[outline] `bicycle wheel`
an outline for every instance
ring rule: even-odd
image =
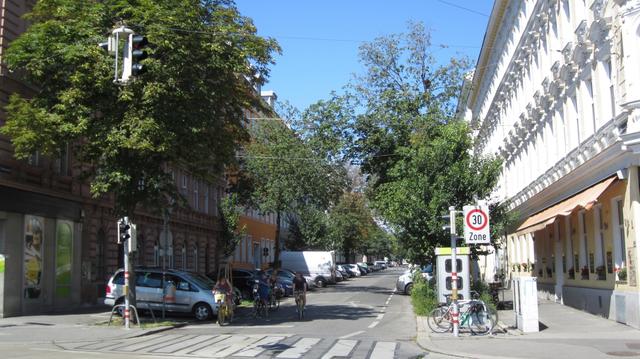
[[[445,306],[441,306],[432,310],[427,318],[427,323],[429,327],[433,332],[440,333],[444,333],[450,331],[452,327],[451,317],[449,311],[449,307]]]
[[[302,299],[300,298],[296,300],[297,304],[297,308],[298,316],[299,320],[302,320],[304,315],[304,303]]]
[[[223,305],[220,305],[218,312],[218,325],[220,326],[224,325],[224,323],[226,315],[226,305],[222,304]]]
[[[469,323],[469,327],[472,333],[478,335],[485,335],[491,332],[495,326],[498,320],[497,315],[497,311],[483,303],[484,304],[478,304],[475,309],[470,314]]]

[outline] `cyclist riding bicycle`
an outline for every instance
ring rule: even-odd
[[[266,273],[263,273],[258,283],[258,294],[260,299],[266,307],[267,304],[268,306],[268,301],[271,290],[271,287],[267,278],[267,277]]]
[[[232,290],[231,286],[225,277],[221,277],[216,284],[213,289],[214,295],[216,294],[214,293],[220,293],[225,294],[225,304],[227,304],[231,309],[232,297]]]
[[[305,278],[303,277],[301,272],[296,272],[293,282],[294,298],[297,298],[299,294],[300,295],[301,295],[303,303],[303,308],[306,304],[306,298],[307,284]]]

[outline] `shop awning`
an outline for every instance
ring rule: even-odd
[[[588,188],[583,191],[572,196],[548,208],[529,217],[525,222],[520,225],[516,231],[519,234],[533,232],[544,228],[555,221],[558,216],[567,216],[577,209],[582,208],[589,210],[601,195],[617,180],[617,176],[613,176]]]

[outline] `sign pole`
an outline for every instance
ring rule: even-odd
[[[129,290],[130,286],[129,275],[130,268],[129,267],[129,242],[132,238],[128,238],[123,244],[124,256],[124,277],[125,281],[124,300],[124,314],[125,328],[130,330],[130,307]],[[124,217],[123,221],[125,225],[129,225],[128,217]]]
[[[457,267],[456,244],[457,239],[456,230],[455,223],[456,225],[456,211],[454,206],[449,206],[450,226],[451,252],[452,270],[451,274],[452,298],[452,305],[453,303],[452,312],[453,334],[456,338],[459,334],[459,308],[457,299],[458,295],[457,290],[457,280],[458,278],[457,273],[458,269]]]

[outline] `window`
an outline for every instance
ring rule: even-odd
[[[204,213],[209,214],[209,185],[206,185],[205,188],[205,192],[204,197],[205,195],[204,204]]]
[[[615,223],[614,232],[614,236],[615,244],[614,249],[616,253],[616,266],[620,267],[624,267],[626,262],[626,242],[624,226],[623,203],[623,199],[615,200],[614,210],[615,212],[613,213],[615,217],[613,222]]]
[[[160,250],[159,243],[157,240],[154,245],[154,262],[153,260],[154,266],[156,266],[157,267],[161,265],[161,261],[160,256],[161,255]]]
[[[594,134],[597,130],[596,119],[596,113],[594,97],[593,90],[593,82],[592,78],[588,78],[585,82],[587,93],[587,98],[588,104],[590,107],[590,111],[591,123],[593,127],[593,132]]]
[[[616,115],[615,98],[615,93],[613,80],[612,73],[612,65],[610,57],[605,63],[605,71],[607,82],[609,85],[610,107],[611,114],[611,118],[615,117]]]
[[[157,288],[162,288],[162,273],[142,272],[136,272],[136,286],[142,287]]]
[[[198,185],[198,181],[196,180],[194,180],[193,187],[193,203],[194,203],[193,207],[195,210],[199,210],[199,200]]]
[[[188,180],[186,175],[183,175],[182,178],[182,188],[185,189],[187,188],[187,184]]]
[[[69,163],[68,158],[69,157],[68,150],[68,145],[66,144],[61,148],[59,157],[55,159],[55,167],[54,169],[56,173],[62,176],[68,176],[68,172],[69,168],[68,167]]]
[[[193,250],[192,248],[193,260],[193,270],[197,272],[199,268],[198,267],[198,250],[197,245],[194,245]]]

